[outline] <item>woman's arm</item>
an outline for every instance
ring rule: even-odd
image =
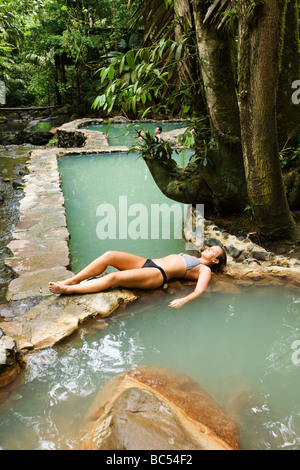
[[[212,274],[210,268],[206,266],[201,266],[201,270],[198,279],[195,289],[192,293],[184,297],[177,299],[174,300],[170,302],[169,306],[175,308],[179,308],[186,303],[200,296],[205,290],[209,284]]]

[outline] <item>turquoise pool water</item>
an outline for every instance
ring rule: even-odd
[[[190,291],[193,287],[185,287],[181,293],[165,293],[142,299],[119,311],[104,323],[102,319],[95,319],[82,326],[81,330],[59,346],[35,353],[28,357],[28,366],[24,373],[24,384],[13,392],[1,406],[0,449],[75,449],[80,439],[82,421],[98,390],[110,379],[119,373],[140,365],[153,365],[183,372],[197,381],[239,425],[241,449],[269,450],[273,449],[300,450],[300,411],[299,398],[300,376],[300,296],[298,291],[281,288],[245,288],[238,294],[206,293],[199,299],[178,310],[167,307],[171,299]],[[59,161],[69,229],[71,233],[70,246],[73,258],[73,268],[76,272],[91,260],[108,249],[119,249],[151,257],[159,257],[169,253],[185,251],[184,239],[174,237],[172,229],[169,238],[163,238],[163,231],[170,221],[165,216],[160,223],[158,238],[151,238],[151,208],[153,204],[174,203],[163,196],[154,183],[143,160],[132,154],[67,156]],[[116,215],[115,226],[107,214],[114,209]],[[178,217],[173,225],[180,229],[182,222]],[[107,233],[111,236],[115,229],[116,239],[102,237]],[[126,200],[127,218],[123,215]]]
[[[119,373],[140,365],[154,365],[183,372],[196,380],[238,424],[240,431],[240,444],[243,449],[269,450],[274,449],[300,449],[299,368],[293,355],[292,343],[300,339],[299,327],[300,301],[299,293],[286,290],[280,291],[269,288],[244,290],[240,295],[206,294],[199,301],[192,303],[181,310],[169,309],[168,304],[174,294],[135,303],[107,321],[107,329],[97,330],[103,323],[96,319],[84,326],[79,332],[62,345],[29,355],[24,385],[15,391],[1,406],[0,439],[0,449],[74,449],[79,444],[82,421],[98,390],[111,378]]]
[[[157,258],[169,253],[185,251],[185,243],[182,237],[182,229],[184,214],[184,205],[171,200],[163,195],[154,182],[150,173],[143,160],[133,153],[129,155],[121,153],[63,157],[59,163],[68,221],[68,227],[71,234],[70,247],[73,263],[73,268],[76,272],[102,253],[109,250],[119,250],[147,257]],[[158,208],[161,204],[168,205],[165,212],[158,213]],[[171,229],[163,231],[168,221]]]

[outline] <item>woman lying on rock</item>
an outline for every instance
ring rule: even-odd
[[[155,289],[164,286],[170,279],[186,279],[198,282],[197,283],[194,291],[185,297],[173,300],[169,305],[175,308],[179,308],[186,303],[200,296],[206,289],[211,279],[212,272],[220,271],[226,264],[226,254],[223,248],[219,246],[213,246],[204,250],[199,258],[182,253],[169,255],[163,258],[151,260],[135,255],[123,252],[115,251],[108,251],[96,259],[76,275],[66,280],[59,282],[49,282],[49,290],[55,294],[82,294],[99,292],[114,287],[149,289]],[[94,278],[104,272],[108,266],[112,266],[120,271],[110,273],[99,278]]]

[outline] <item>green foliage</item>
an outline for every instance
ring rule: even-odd
[[[282,149],[280,153],[280,159],[281,169],[285,169],[293,165],[293,163],[298,161],[298,165],[299,164],[300,158],[300,146],[296,147],[298,148],[292,147],[290,147]]]
[[[177,168],[177,163],[172,159],[173,151],[178,152],[170,146],[169,142],[162,139],[158,140],[156,136],[152,136],[148,130],[143,138],[142,136],[137,144],[136,144],[130,149],[128,153],[135,152],[139,152],[143,158],[148,159],[156,159],[160,160],[162,164],[174,169]]]
[[[187,31],[179,43],[170,39],[173,27],[170,22],[173,17],[172,8],[173,4],[172,0],[160,0],[151,6],[150,12],[153,23],[146,32],[148,39],[152,41],[151,47],[142,47],[142,36],[139,32],[139,24],[143,24],[143,15],[150,5],[144,5],[138,0],[131,1],[129,9],[127,0],[91,0],[87,3],[83,0],[28,0],[21,2],[14,0],[2,0],[0,7],[0,79],[5,81],[7,89],[7,105],[33,105],[56,104],[59,99],[61,103],[80,104],[84,101],[95,109],[102,109],[109,114],[115,107],[119,111],[144,118],[154,110],[170,116],[181,109],[182,102],[186,102],[185,112],[189,111],[190,87],[179,83],[176,68],[187,50],[194,55],[189,45],[190,38]],[[130,14],[140,11],[133,19],[134,27],[129,33],[128,25]],[[157,25],[163,19],[164,35],[160,35]],[[99,90],[95,100],[95,89]],[[152,38],[159,37],[157,41]],[[16,71],[11,73],[12,68]]]
[[[4,66],[4,58],[3,56],[7,55],[13,50],[13,46],[10,44],[5,42],[3,38],[5,36],[2,34],[0,34],[0,67],[2,63]]]
[[[184,145],[185,147],[190,148],[194,147],[195,144],[193,132],[192,133],[193,127],[190,125],[182,134],[178,136],[178,142]]]
[[[177,111],[182,110],[180,93],[184,99],[192,93],[188,87],[179,87],[176,81],[173,86],[171,80],[175,73],[178,80],[177,66],[182,60],[186,38],[179,42],[162,38],[151,47],[131,48],[129,42],[127,52],[113,52],[107,55],[110,64],[100,69],[100,83],[98,89],[100,93],[93,102],[93,109],[102,109],[110,113],[114,107],[120,108],[126,113],[130,113],[143,119],[154,109],[158,112],[163,110],[169,117]],[[190,106],[184,106],[184,112],[189,113]]]
[[[102,62],[101,56],[105,55],[120,43],[122,49],[127,43],[127,33],[124,37],[122,32],[127,31],[127,25],[130,14],[127,7],[127,0],[91,0],[87,3],[83,0],[28,0],[21,2],[14,0],[1,0],[0,9],[0,80],[4,80],[6,84],[8,105],[30,105],[57,104],[57,100],[60,95],[62,104],[67,102],[81,104],[85,100],[89,105],[96,86],[94,73]],[[18,73],[19,87],[15,86]]]
[[[141,49],[136,54],[134,50],[130,50],[124,54],[120,52],[110,54],[109,57],[111,61],[110,65],[101,69],[100,74],[100,89],[104,92],[96,98],[92,106],[95,109],[103,108],[110,114],[115,104],[123,108],[125,112],[132,111],[135,115],[137,112],[137,104],[141,103],[145,105],[152,102],[153,97],[157,97],[163,87],[167,85],[165,78],[166,73],[161,74],[159,69],[155,67],[155,64],[149,62],[149,51],[146,49]],[[146,116],[151,108],[143,109],[142,119]]]
[[[189,121],[189,125],[183,134],[178,137],[178,142],[185,147],[190,148],[197,147],[197,155],[193,155],[189,160],[190,166],[193,165],[206,167],[209,164],[213,166],[214,164],[209,156],[211,151],[214,151],[216,147],[215,139],[211,136],[211,132],[210,128],[208,124],[208,116],[199,116],[193,115]]]

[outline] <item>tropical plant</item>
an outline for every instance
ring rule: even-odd
[[[174,150],[170,145],[169,142],[162,139],[158,140],[156,136],[151,136],[150,131],[146,131],[144,137],[140,137],[140,140],[130,149],[128,153],[138,151],[144,158],[157,159],[161,160],[162,164],[167,165],[169,168],[175,165],[175,167],[177,166],[175,161],[172,158]]]

